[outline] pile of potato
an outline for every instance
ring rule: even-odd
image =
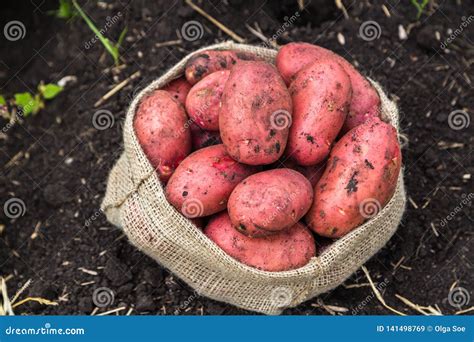
[[[185,216],[191,219],[213,241],[230,256],[245,264],[265,271],[283,271],[301,267],[316,255],[315,237],[321,236],[332,239],[342,237],[371,217],[364,212],[366,203],[376,206],[376,212],[386,205],[394,193],[401,165],[401,155],[396,129],[380,119],[380,97],[370,82],[342,57],[321,47],[305,43],[292,43],[282,47],[278,53],[275,66],[252,54],[235,51],[206,51],[195,54],[186,64],[185,75],[142,99],[134,118],[134,127],[140,144],[164,185],[168,201]]]

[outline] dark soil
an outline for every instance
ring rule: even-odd
[[[23,216],[13,220],[0,210],[0,275],[8,279],[7,285],[11,296],[30,278],[34,283],[19,297],[41,297],[56,301],[59,305],[51,306],[29,303],[15,308],[16,314],[89,314],[94,310],[93,291],[100,286],[110,288],[115,294],[114,303],[98,312],[118,307],[134,308],[133,314],[246,314],[250,313],[197,295],[192,289],[130,245],[122,233],[111,225],[99,211],[108,173],[122,150],[121,124],[132,95],[193,50],[205,45],[228,39],[227,35],[182,2],[109,1],[106,6],[90,1],[82,5],[99,27],[120,11],[120,19],[105,34],[115,40],[124,26],[129,29],[122,51],[123,67],[113,69],[112,60],[98,41],[87,50],[85,46],[94,36],[81,19],[68,20],[58,19],[48,14],[56,2],[27,2],[12,1],[2,3],[1,27],[11,20],[20,20],[27,28],[23,40],[11,42],[1,35],[0,56],[0,93],[9,97],[16,93],[35,89],[40,82],[55,82],[68,75],[77,76],[77,82],[71,83],[39,113],[11,127],[2,120],[1,149],[0,205],[14,197],[24,201],[26,210]],[[467,1],[436,1],[437,5],[428,7],[418,21],[415,8],[407,1],[385,1],[390,17],[385,14],[379,1],[345,1],[349,19],[329,1],[314,1],[278,40],[279,45],[292,41],[313,42],[332,49],[358,65],[361,71],[380,82],[400,107],[403,132],[409,139],[403,150],[406,183],[410,200],[404,218],[396,234],[384,248],[365,265],[375,282],[384,282],[380,288],[388,304],[407,313],[415,313],[394,296],[399,294],[420,305],[437,305],[446,315],[474,305],[474,299],[460,307],[452,306],[448,299],[451,287],[463,287],[473,299],[474,272],[473,217],[472,205],[462,201],[473,197],[473,123],[461,130],[450,129],[447,116],[454,110],[464,110],[472,119],[474,107],[472,62],[474,23],[470,23],[448,46],[449,52],[440,49],[448,28],[456,30],[474,7]],[[271,37],[297,9],[292,0],[284,5],[270,2],[220,1],[197,1],[205,10],[251,43],[263,43],[244,26],[259,24],[264,36]],[[284,312],[288,314],[328,314],[320,304],[349,308],[345,314],[390,314],[373,295],[363,272],[359,271],[335,290]],[[172,46],[156,47],[156,43],[179,39],[177,32],[189,20],[198,20],[206,29],[201,39]],[[114,113],[115,123],[110,129],[96,130],[92,124],[92,116],[100,108]],[[138,70],[142,74],[97,109],[93,104],[106,92]],[[381,27],[381,36],[371,42],[360,39],[359,26],[370,19]],[[407,40],[399,40],[399,24],[409,31]],[[342,34],[346,45],[339,43]]]

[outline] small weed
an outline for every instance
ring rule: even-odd
[[[57,10],[49,12],[52,14],[61,19],[70,19],[76,16],[77,14],[76,10],[75,10],[71,1],[72,0],[59,0],[59,6]]]
[[[112,57],[116,65],[118,65],[120,57],[119,49],[124,39],[127,32],[127,28],[125,27],[120,34],[117,43],[113,44],[109,39],[105,37],[95,25],[92,21],[85,13],[75,0],[72,1],[72,2],[79,15],[80,15],[89,27],[94,33],[100,41],[107,51]]]
[[[417,19],[419,19],[424,11],[425,7],[427,6],[430,1],[431,0],[421,0],[421,2],[418,1],[420,0],[411,0],[412,5],[416,7],[417,11]]]
[[[16,93],[13,95],[12,104],[21,110],[22,116],[26,117],[31,114],[36,115],[41,109],[45,108],[45,101],[50,100],[56,97],[63,89],[61,86],[54,84],[44,84],[42,83],[37,87],[38,91],[34,94],[28,92]],[[7,101],[4,96],[0,95],[0,106],[7,107],[8,105]]]

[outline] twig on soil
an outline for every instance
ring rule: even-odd
[[[358,284],[349,284],[347,285],[343,284],[343,287],[347,289],[356,288],[358,288],[370,286],[370,283],[362,283]]]
[[[472,307],[458,311],[453,314],[458,315],[464,314],[469,312],[474,311],[474,306],[472,306]]]
[[[453,282],[449,290],[449,292],[452,292],[454,288],[455,288],[458,283],[457,279],[456,281]]]
[[[244,43],[245,39],[241,37],[228,28],[216,19],[214,18],[198,6],[194,4],[191,0],[185,0],[186,4],[187,4],[196,11],[210,21],[216,26],[236,41],[240,43]]]
[[[77,269],[85,273],[91,275],[96,276],[99,274],[95,271],[89,270],[82,267],[80,267]]]
[[[15,303],[15,302],[24,291],[30,286],[32,281],[29,279],[16,293],[11,300],[11,304]]]
[[[421,306],[412,302],[406,298],[398,294],[394,295],[399,299],[405,304],[416,311],[424,315],[434,315],[441,316],[442,314],[440,311],[432,306]]]
[[[34,230],[30,237],[30,239],[34,240],[35,239],[38,237],[39,231],[41,227],[41,221],[38,221],[36,225],[35,226]]]
[[[373,291],[377,298],[384,307],[393,312],[397,314],[402,316],[406,316],[407,315],[391,307],[387,304],[386,303],[381,294],[374,284],[370,275],[366,267],[364,266],[362,266],[362,270],[363,270],[371,286]]]
[[[269,44],[276,48],[278,48],[279,47],[277,43],[273,40],[268,39],[263,33],[258,25],[258,23],[255,23],[255,28],[251,27],[250,25],[246,24],[247,29],[258,38],[262,40],[264,43]]]
[[[382,6],[381,5],[383,11],[385,15],[389,18],[391,17],[391,15],[388,9],[384,3]]]
[[[304,10],[305,5],[304,4],[304,0],[297,0],[298,6],[301,11]]]
[[[438,237],[440,236],[439,232],[437,231],[433,222],[431,222],[430,225],[432,229],[435,236]]]
[[[345,18],[346,19],[350,18],[349,17],[347,10],[344,5],[342,1],[343,0],[335,0],[335,5],[336,3],[337,8],[341,10]]]
[[[444,141],[439,141],[438,144],[439,150],[453,149],[456,148],[464,148],[465,144],[463,143],[447,143]]]
[[[311,304],[312,307],[321,308],[325,309],[329,314],[334,315],[337,313],[344,313],[349,311],[349,309],[344,307],[337,306],[331,305],[325,305],[321,298],[318,298],[316,303]]]
[[[18,160],[24,156],[24,152],[22,151],[21,151],[16,154],[5,164],[4,169],[7,169],[11,167],[9,166],[15,165]]]
[[[94,281],[91,281],[80,283],[80,286],[88,286],[93,284],[97,281],[92,280]]]
[[[94,108],[96,108],[101,105],[111,97],[123,88],[132,80],[140,76],[142,72],[138,71],[137,71],[127,78],[115,86],[104,95],[94,104]]]
[[[12,305],[12,308],[15,308],[28,302],[32,301],[37,302],[44,305],[56,306],[59,304],[57,303],[44,298],[38,297],[28,297]]]
[[[14,313],[12,309],[11,303],[8,297],[6,285],[6,280],[2,277],[0,277],[0,291],[2,296],[1,297],[2,300],[0,304],[0,316],[10,315],[14,315]]]
[[[409,201],[415,209],[418,209],[419,208],[415,201],[409,196],[408,199]]]
[[[176,40],[174,40],[163,42],[155,43],[155,47],[159,48],[164,47],[178,45],[182,44],[182,40],[180,39]]]
[[[102,316],[109,315],[113,313],[119,312],[126,309],[126,307],[124,306],[122,307],[121,307],[114,309],[98,314],[96,315],[98,316]]]
[[[393,268],[393,270],[392,274],[395,274],[396,270],[400,267],[401,267],[404,260],[405,260],[405,256],[402,256],[397,263],[393,264],[392,262],[391,264]]]

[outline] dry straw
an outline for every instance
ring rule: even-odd
[[[199,294],[246,309],[267,314],[280,314],[285,308],[293,307],[318,295],[335,288],[358,269],[387,242],[394,233],[401,219],[406,203],[402,172],[393,198],[378,214],[360,227],[334,243],[319,256],[312,259],[307,265],[295,270],[280,272],[265,272],[242,264],[227,255],[166,201],[162,185],[140,146],[133,128],[133,118],[140,99],[183,74],[185,64],[191,55],[187,55],[184,59],[138,94],[131,104],[126,115],[124,130],[124,151],[109,175],[105,197],[102,204],[102,209],[110,222],[122,228],[131,243],[193,287]],[[201,49],[232,49],[254,53],[270,62],[274,62],[276,50],[230,42],[226,42]],[[383,119],[390,122],[398,129],[398,112],[395,104],[389,100],[379,85],[374,83],[381,97]]]

